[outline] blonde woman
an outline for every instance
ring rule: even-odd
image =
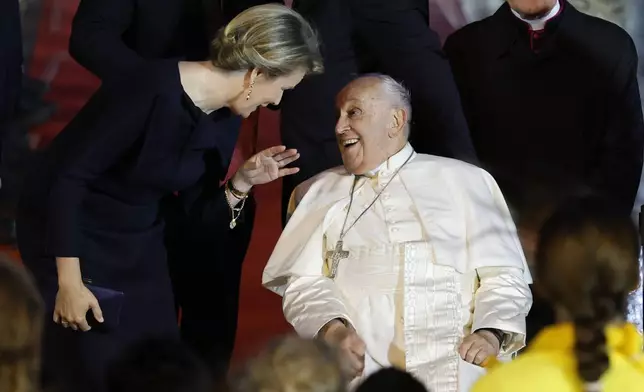
[[[24,269],[14,263],[0,257],[0,391],[7,392],[37,392],[40,378],[39,368],[40,364],[41,338],[43,319],[43,308],[42,301],[32,280]]]
[[[163,236],[163,221],[159,213],[159,203],[164,196],[178,193],[185,212],[198,224],[217,224],[213,220],[226,219],[231,229],[243,223],[240,217],[252,187],[295,173],[298,169],[285,167],[298,158],[297,152],[278,145],[254,155],[223,187],[212,173],[220,171],[218,141],[230,128],[234,116],[249,116],[259,106],[279,103],[284,91],[295,87],[307,74],[321,71],[317,38],[311,27],[299,14],[280,4],[253,7],[234,18],[214,39],[211,60],[202,62],[153,61],[119,80],[107,82],[44,152],[27,180],[19,209],[18,228],[19,246],[26,266],[32,271],[45,298],[51,320],[45,327],[44,369],[66,391],[101,392],[105,389],[104,367],[127,343],[144,337],[177,336],[178,332]],[[213,284],[226,276],[212,276]],[[204,311],[218,312],[213,298],[213,307]],[[203,287],[203,295],[208,297],[208,287]],[[214,264],[228,260],[212,260]]]

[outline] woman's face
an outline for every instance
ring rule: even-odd
[[[256,69],[248,73],[245,79],[245,88],[242,93],[231,103],[230,107],[233,112],[245,118],[255,111],[259,106],[278,105],[282,99],[283,91],[292,89],[299,84],[305,75],[305,70],[298,70],[283,76],[272,78],[267,77]]]

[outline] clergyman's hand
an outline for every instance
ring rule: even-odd
[[[353,328],[345,326],[342,322],[335,320],[330,322],[325,328],[322,338],[329,345],[338,349],[340,356],[340,363],[343,371],[349,379],[353,379],[361,375],[364,370],[366,346],[363,340],[361,339]]]
[[[459,354],[464,361],[477,365],[482,366],[487,358],[491,357],[495,357],[499,354],[500,348],[499,340],[497,338],[491,331],[481,330],[471,334],[464,339],[459,349]]]
[[[253,186],[265,184],[285,176],[294,174],[298,172],[300,168],[287,168],[286,166],[300,158],[300,154],[294,149],[288,149],[284,146],[275,146],[264,150],[256,154],[247,160],[237,172],[233,178],[233,183],[236,189],[242,192],[248,192]]]

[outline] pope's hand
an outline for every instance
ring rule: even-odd
[[[366,346],[363,340],[361,339],[353,328],[347,327],[342,323],[338,321],[334,321],[328,327],[325,332],[323,338],[325,342],[339,350],[340,358],[340,363],[344,373],[350,379],[356,378],[362,374],[364,369]]]
[[[301,155],[294,149],[288,149],[284,146],[274,146],[260,152],[249,158],[237,172],[233,178],[233,184],[235,188],[242,192],[248,192],[253,186],[265,184],[285,176],[294,174],[298,172],[300,168],[286,168],[287,165],[297,160]]]
[[[499,340],[491,331],[481,330],[471,334],[464,339],[459,349],[459,354],[464,361],[480,366],[484,364],[485,360],[490,357],[496,357],[499,353],[500,347]]]

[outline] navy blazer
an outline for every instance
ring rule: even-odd
[[[42,154],[37,165],[28,176],[20,214],[37,217],[42,225],[23,225],[19,235],[22,242],[28,241],[39,258],[62,257],[80,257],[83,269],[110,281],[125,269],[139,262],[145,249],[161,252],[163,248],[163,220],[160,215],[160,200],[167,195],[177,192],[185,214],[200,227],[204,224],[221,225],[228,213],[223,189],[219,185],[219,170],[222,164],[218,148],[219,139],[236,130],[239,121],[226,109],[218,111],[213,121],[194,105],[182,89],[176,61],[167,60],[148,66],[117,82],[104,84],[81,111]],[[52,273],[51,266],[30,266],[37,271],[43,268]]]

